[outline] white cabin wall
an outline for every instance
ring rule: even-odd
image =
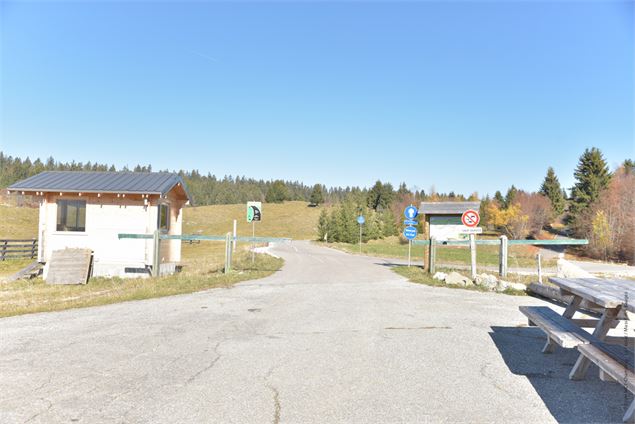
[[[52,251],[67,248],[89,248],[93,250],[94,256],[93,275],[115,276],[124,274],[125,268],[145,268],[146,263],[146,241],[142,239],[118,239],[118,233],[128,233],[143,234],[147,233],[148,213],[148,208],[141,199],[121,198],[111,197],[83,196],[81,199],[86,201],[86,232],[58,232],[56,228],[57,224],[57,199],[64,199],[78,200],[78,195],[50,195],[45,208],[45,216],[41,216],[45,223],[43,230],[45,241],[43,252],[43,260],[48,261]]]
[[[170,193],[164,200],[153,194],[146,200],[140,195],[122,195],[104,194],[99,197],[95,194],[69,194],[47,193],[42,199],[40,204],[38,233],[40,241],[38,248],[38,261],[47,262],[50,258],[52,251],[68,248],[90,248],[94,253],[93,276],[140,276],[145,274],[124,272],[126,268],[142,270],[153,263],[153,239],[118,239],[118,233],[153,234],[158,224],[158,202],[170,203],[170,234],[180,235],[182,230],[182,211],[185,201]],[[57,199],[86,200],[86,232],[57,232]],[[161,244],[161,256],[164,263],[174,263],[181,261],[181,240],[163,240]]]

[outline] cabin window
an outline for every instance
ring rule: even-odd
[[[85,231],[86,211],[86,201],[82,200],[57,200],[57,231],[70,231],[83,232]]]
[[[169,231],[170,217],[170,209],[168,205],[163,204],[159,205],[158,216],[158,230]]]

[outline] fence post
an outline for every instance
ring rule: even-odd
[[[154,277],[158,277],[160,273],[159,271],[160,265],[160,230],[154,230],[153,239],[153,253],[152,276]]]
[[[470,257],[471,259],[471,276],[472,280],[475,280],[477,275],[476,262],[476,246],[475,235],[473,234],[469,234]]]
[[[4,261],[5,259],[6,252],[7,250],[8,240],[4,240],[4,241],[0,257],[0,260]]]
[[[225,260],[224,273],[226,274],[230,272],[231,270],[231,265],[232,247],[233,243],[232,242],[232,234],[227,232],[226,237],[225,256]]]
[[[538,278],[539,283],[542,283],[542,272],[541,259],[541,255],[539,252],[536,257],[537,259]]]
[[[34,238],[32,242],[31,254],[31,258],[32,260],[35,256],[36,252],[36,239]]]
[[[508,240],[507,236],[503,235],[500,238],[499,266],[499,275],[502,277],[507,277],[508,265]]]
[[[435,265],[436,257],[436,241],[434,237],[431,237],[430,240],[428,254],[428,271],[430,274],[434,274],[436,269],[436,263]]]

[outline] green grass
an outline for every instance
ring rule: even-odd
[[[485,292],[492,292],[480,286],[472,285],[474,286],[463,287],[450,285],[446,285],[443,281],[433,279],[429,273],[420,267],[413,266],[409,267],[405,266],[398,266],[391,269],[395,272],[411,281],[411,282],[436,287],[445,287],[455,289],[478,291]],[[523,296],[527,294],[523,291],[514,290],[509,288],[500,293],[511,295],[518,295]]]
[[[283,260],[266,255],[256,255],[255,265],[251,263],[250,255],[245,251],[238,253],[232,273],[222,274],[217,266],[193,269],[177,274],[156,279],[144,278],[135,279],[101,278],[93,278],[87,285],[48,285],[40,278],[0,284],[0,317],[39,312],[57,311],[67,309],[102,305],[134,300],[139,300],[194,292],[213,288],[228,287],[237,282],[266,277],[281,268]]]
[[[362,254],[373,256],[406,259],[408,254],[408,244],[400,242],[399,237],[391,237],[381,240],[374,240],[362,244]],[[539,249],[533,246],[508,246],[508,267],[525,267],[532,268],[536,267],[536,255]],[[437,246],[437,263],[442,264],[469,264],[471,259],[468,247],[452,246]],[[482,266],[498,266],[499,260],[499,246],[477,246],[477,265]],[[351,253],[360,253],[359,244],[337,243],[330,243],[325,245]],[[422,260],[427,254],[427,247],[413,245],[411,255],[414,260]],[[555,266],[557,260],[542,260],[543,268]]]

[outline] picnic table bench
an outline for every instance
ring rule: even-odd
[[[621,383],[630,393],[635,393],[635,352],[632,348],[632,337],[607,337],[609,330],[616,327],[620,320],[628,319],[625,311],[635,312],[635,282],[627,280],[610,280],[591,278],[566,279],[562,278],[549,278],[550,282],[558,286],[563,295],[572,296],[562,316],[548,307],[540,307],[520,306],[520,311],[527,316],[530,325],[536,325],[547,334],[547,340],[542,353],[552,353],[557,345],[566,348],[577,348],[580,354],[568,377],[573,380],[583,380],[591,363],[595,363],[600,368],[600,378],[605,381],[613,381]],[[583,301],[597,306],[602,312],[599,319],[573,319]],[[624,422],[635,422],[635,401],[633,401],[623,417]],[[586,332],[583,327],[593,327],[593,333]]]

